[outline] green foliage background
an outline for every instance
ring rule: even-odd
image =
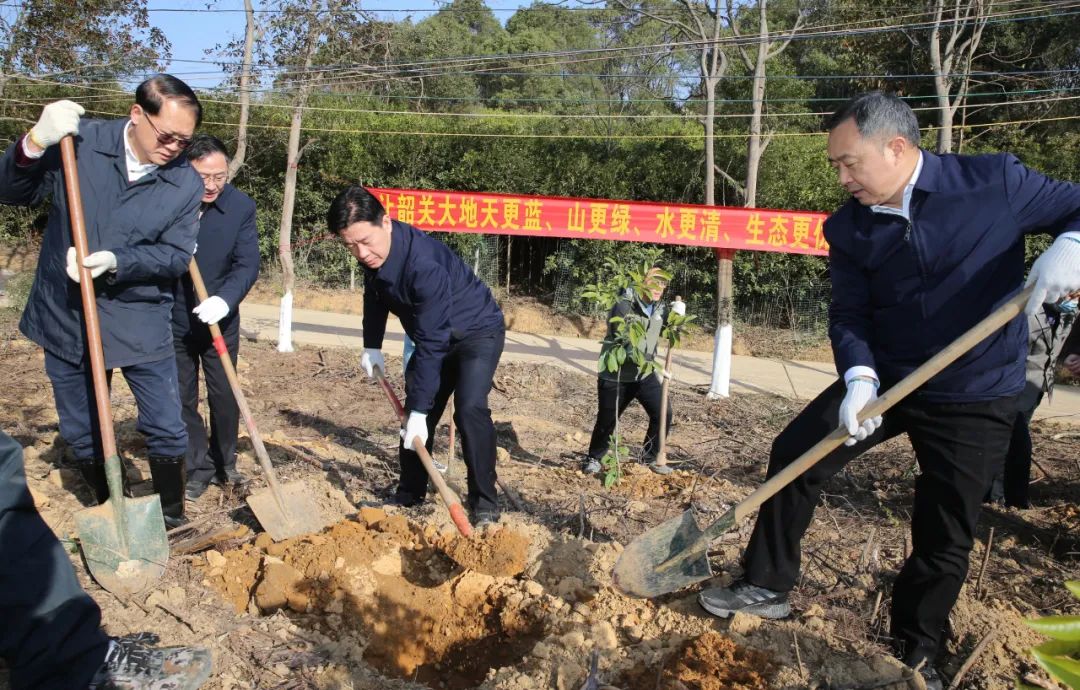
[[[340,22],[322,40],[316,62],[322,65],[370,65],[377,77],[332,81],[318,85],[305,114],[293,239],[299,276],[328,287],[348,284],[351,260],[342,249],[324,239],[323,216],[331,198],[346,184],[694,203],[704,202],[701,82],[695,76],[698,56],[690,47],[654,48],[673,38],[669,27],[613,3],[586,11],[541,3],[498,17],[480,0],[454,0],[423,20],[375,21],[356,13],[356,23]],[[831,212],[845,199],[826,160],[820,118],[845,98],[871,87],[898,91],[916,107],[934,105],[932,83],[928,70],[926,52],[907,38],[920,33],[895,31],[794,42],[768,65],[766,132],[773,134],[762,160],[756,206]],[[967,153],[1010,150],[1035,169],[1059,178],[1080,181],[1080,136],[1070,118],[1080,115],[1078,101],[1063,100],[1034,105],[1029,98],[1066,97],[1080,88],[1080,50],[1068,16],[989,24],[975,70],[1051,70],[1040,76],[984,78],[968,102],[1011,104],[971,110],[955,138]],[[292,83],[281,77],[265,81],[254,99],[247,161],[234,183],[257,200],[261,252],[271,271],[276,261]],[[598,280],[606,260],[632,265],[654,248],[622,242],[572,241],[515,238],[508,251],[503,237],[498,258],[515,291],[550,300],[558,279],[571,281],[571,293]],[[61,97],[81,98],[93,117],[123,117],[130,104],[130,76],[77,71],[46,82],[26,77],[48,66],[12,58],[0,78],[0,131],[9,141],[26,129],[47,101]],[[827,265],[821,258],[740,251],[735,264],[736,301],[817,298],[828,285]],[[719,89],[716,165],[737,183],[744,183],[750,88],[747,69],[731,48],[731,66]],[[660,247],[666,267],[691,291],[683,297],[696,306],[714,303],[716,258],[710,250]],[[811,24],[886,23],[912,9],[908,3],[884,0],[873,7],[808,0],[799,4]],[[206,130],[235,143],[238,114],[236,90],[228,85],[204,94]],[[0,208],[0,242],[32,242],[35,211]],[[490,69],[446,68],[423,73],[403,65],[467,55],[478,59],[504,55]],[[297,46],[272,32],[258,50],[264,65],[290,64]],[[627,49],[583,58],[528,59],[521,54],[542,51],[593,50],[606,46]],[[770,2],[770,27],[776,32],[792,26],[794,3]],[[720,176],[717,182],[717,203],[739,206],[736,186]],[[473,235],[446,235],[443,239],[465,254],[483,240]],[[671,15],[685,10],[672,0],[648,0],[649,12]],[[751,30],[755,2],[739,2],[735,10],[746,13]],[[934,125],[933,112],[919,111],[923,126]],[[1047,242],[1033,237],[1028,257]],[[75,34],[64,39],[77,47],[83,39]],[[12,43],[28,45],[16,30]],[[1017,120],[1043,120],[1022,125],[1004,124]],[[933,147],[933,134],[925,135],[923,145]],[[145,36],[153,27],[135,22]],[[56,3],[31,1],[39,9]]]

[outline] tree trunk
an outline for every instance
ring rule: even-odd
[[[715,103],[716,80],[707,76],[705,80],[706,102],[706,110],[704,126],[705,132],[705,175],[704,204],[709,205],[715,205],[715,151],[714,147]]]
[[[301,133],[303,106],[307,99],[307,86],[302,86],[293,110],[289,132],[287,166],[283,197],[282,215],[279,230],[279,256],[281,261],[283,294],[279,324],[279,339],[278,350],[282,352],[292,352],[291,327],[293,292],[295,284],[295,277],[291,243],[292,221],[295,203],[297,171],[300,151],[299,141]]]
[[[766,12],[767,8],[767,0],[759,0],[759,37],[752,89],[752,109],[747,154],[746,194],[744,200],[744,207],[756,207],[756,189],[763,150],[762,141],[762,119],[763,103],[766,87],[766,64],[768,60],[769,38]]]
[[[938,110],[937,154],[951,153],[953,144],[953,124],[956,113],[965,100],[971,72],[971,65],[981,41],[981,36],[995,0],[957,0],[950,11],[952,16],[948,20],[944,16],[944,0],[931,0],[929,7],[935,16],[928,40],[930,66],[934,74],[935,98]],[[960,84],[955,96],[951,90],[954,84]],[[947,37],[943,37],[943,27],[948,24]],[[969,26],[970,32],[966,39],[962,36]]]
[[[930,35],[928,45],[931,68],[934,74],[935,99],[938,109],[938,127],[936,153],[950,153],[952,144],[951,127],[952,122],[951,101],[950,96],[951,78],[947,74],[949,65],[952,61],[951,53],[943,56],[941,48],[941,26],[943,18],[944,0],[934,0],[932,8],[934,15],[934,22]]]
[[[280,313],[278,350],[282,352],[292,352],[291,326],[293,294],[295,279],[291,242],[292,220],[295,204],[297,171],[301,153],[300,140],[303,114],[312,86],[310,71],[319,39],[323,32],[323,22],[331,20],[335,15],[332,11],[324,14],[325,19],[320,20],[318,11],[320,4],[319,0],[312,0],[304,57],[303,68],[292,114],[289,133],[285,182],[283,193],[282,214],[279,229],[279,254],[282,270],[282,284],[283,294]]]
[[[252,66],[252,58],[255,29],[255,20],[254,11],[251,0],[244,0],[246,16],[246,25],[243,63],[239,81],[240,101],[240,109],[236,151],[229,165],[228,177],[231,181],[245,162],[247,143],[247,136],[250,102],[250,85]]]

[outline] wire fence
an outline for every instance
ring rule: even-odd
[[[827,330],[830,287],[827,281],[813,285],[798,281],[786,286],[772,286],[766,295],[740,289],[736,279],[733,316],[736,325],[788,332],[796,341],[823,337]],[[717,324],[715,259],[712,250],[676,245],[665,249],[662,261],[673,274],[666,294],[669,298],[682,297],[701,328],[712,331]],[[526,294],[537,292],[537,285],[523,285],[521,257],[511,262],[508,250],[512,247],[506,236],[479,234],[431,233],[435,237],[448,244],[492,290],[498,300],[507,297],[507,277],[514,278],[515,289],[526,287]],[[555,247],[551,274],[546,277],[553,289],[547,293],[556,312],[598,318],[604,317],[593,302],[582,299],[580,295],[586,281],[580,268],[587,259],[575,243],[562,239]],[[362,287],[362,270],[338,243],[315,242],[310,244],[300,243],[295,254],[297,274],[329,287],[348,287],[355,290]],[[544,269],[537,267],[537,275]]]
[[[831,287],[827,282],[819,285],[794,285],[773,290],[770,294],[739,294],[739,284],[735,284],[734,320],[736,324],[768,329],[790,331],[795,339],[820,338],[826,334],[828,325],[828,308]],[[680,246],[667,250],[666,262],[674,268],[667,292],[668,297],[682,296],[700,327],[710,330],[715,329],[717,322],[715,270],[703,271],[700,267],[700,249]],[[553,307],[557,312],[602,317],[595,304],[581,299],[582,284],[574,275],[573,267],[577,258],[577,247],[565,241],[558,249],[560,256],[555,282]],[[714,261],[710,250],[708,260]]]

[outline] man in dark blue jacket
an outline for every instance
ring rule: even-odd
[[[198,303],[190,275],[185,275],[174,284],[173,332],[183,416],[188,435],[186,496],[195,501],[206,491],[209,483],[238,486],[247,480],[236,468],[236,450],[239,420],[239,409],[210,334],[209,325],[218,324],[232,363],[236,363],[239,344],[239,305],[258,277],[259,253],[255,203],[250,197],[227,183],[229,160],[224,144],[214,136],[200,134],[195,137],[186,155],[204,183],[196,258],[209,298]],[[210,414],[210,439],[199,410],[199,375],[200,362],[204,373]]]
[[[370,377],[375,366],[386,371],[381,350],[388,314],[395,313],[416,348],[406,367],[406,408],[408,412],[400,449],[401,475],[394,502],[408,507],[424,501],[429,478],[412,448],[415,437],[431,448],[435,429],[451,394],[455,401],[454,419],[461,434],[464,459],[468,473],[468,507],[477,526],[496,522],[499,517],[496,489],[496,436],[487,399],[505,341],[504,318],[489,289],[449,247],[409,225],[390,219],[380,202],[364,188],[353,186],[340,193],[331,204],[327,217],[330,232],[339,235],[355,258],[365,267],[362,367]]]
[[[826,221],[832,284],[830,336],[840,379],[811,402],[773,442],[768,470],[771,478],[840,424],[852,437],[763,505],[745,554],[745,574],[730,587],[703,591],[698,600],[709,612],[725,617],[737,610],[775,619],[789,614],[788,594],[799,576],[801,542],[825,482],[859,454],[898,433],[908,433],[920,466],[912,514],[912,553],[901,569],[893,589],[891,632],[899,658],[913,667],[920,665],[929,688],[942,687],[934,666],[949,614],[966,576],[980,503],[1009,442],[1019,393],[1023,387],[1027,336],[1023,314],[965,354],[882,417],[859,419],[859,412],[882,390],[892,386],[1019,291],[1024,280],[1024,235],[1038,231],[1058,236],[1053,244],[1034,264],[1029,280],[1037,285],[1028,310],[1059,299],[1080,285],[1080,185],[1051,180],[1026,167],[1011,155],[940,156],[918,149],[919,131],[914,112],[898,98],[873,91],[851,100],[829,119],[828,157],[852,199]]]
[[[94,279],[106,369],[121,369],[138,403],[138,428],[145,436],[155,490],[160,496],[167,525],[183,522],[183,462],[188,442],[181,418],[171,332],[172,282],[185,272],[195,246],[202,185],[182,154],[201,118],[201,106],[189,86],[169,75],[157,75],[139,85],[128,119],[79,122],[84,109],[68,100],[47,104],[37,124],[7,150],[0,162],[0,204],[33,205],[52,195],[52,203],[31,291],[20,325],[23,334],[45,349],[45,368],[53,387],[61,433],[99,503],[108,497],[91,378],[75,256],[58,147],[54,146],[64,135],[74,135],[90,255],[83,261]]]

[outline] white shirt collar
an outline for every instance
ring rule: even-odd
[[[902,216],[906,220],[910,220],[910,205],[914,187],[923,168],[924,159],[920,148],[918,152],[919,155],[916,166],[910,179],[903,192],[902,204],[902,208],[897,208],[889,206],[875,205],[870,206],[873,212],[884,213]]]
[[[158,165],[150,163],[145,164],[140,163],[130,144],[128,137],[128,133],[132,125],[130,119],[125,126],[123,133],[123,138],[126,155],[126,165],[129,183],[135,182],[158,168]]]

